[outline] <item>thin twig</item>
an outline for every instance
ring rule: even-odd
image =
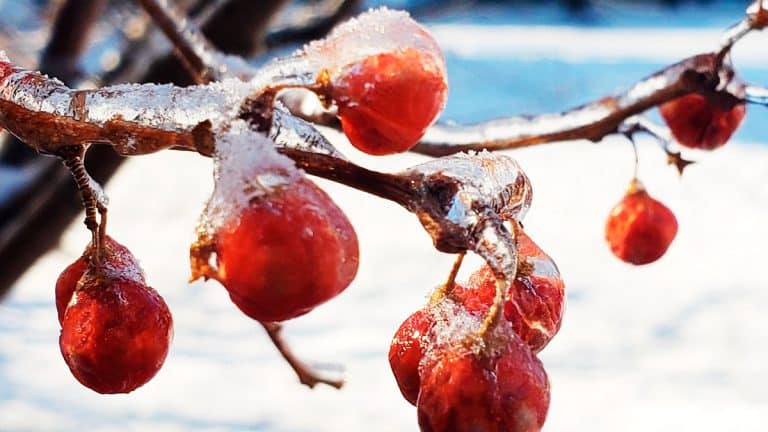
[[[281,332],[282,326],[277,323],[272,323],[260,322],[274,345],[286,361],[292,368],[298,377],[301,383],[313,389],[317,384],[324,384],[339,389],[344,385],[344,381],[340,379],[333,379],[322,377],[317,374],[313,370],[298,359],[293,353],[283,338]]]

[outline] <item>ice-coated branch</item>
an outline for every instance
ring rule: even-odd
[[[718,51],[694,56],[666,68],[637,83],[624,92],[560,113],[502,118],[472,125],[437,125],[430,128],[424,138],[412,151],[432,156],[441,156],[469,150],[503,150],[559,141],[585,139],[596,142],[608,135],[617,133],[625,120],[670,100],[691,93],[700,93],[722,108],[728,109],[738,103],[756,103],[765,104],[765,99],[760,90],[753,87],[745,95],[743,87],[736,82],[732,82],[735,73],[727,60],[728,55],[735,44],[750,32],[768,27],[768,13],[765,0],[756,0],[746,9],[746,17],[725,32]]]
[[[597,141],[608,135],[616,133],[623,121],[658,105],[692,92],[703,94],[721,107],[728,108],[746,101],[738,89],[732,86],[720,88],[721,72],[715,65],[718,53],[710,53],[691,57],[667,67],[635,84],[626,91],[617,95],[605,97],[593,102],[561,113],[503,118],[473,125],[437,125],[430,128],[424,138],[412,151],[432,156],[441,156],[469,150],[503,150],[559,141],[582,139]]]

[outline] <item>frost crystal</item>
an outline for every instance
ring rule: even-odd
[[[378,8],[364,13],[339,25],[324,39],[310,43],[296,55],[305,57],[317,70],[325,68],[332,70],[336,70],[366,57],[386,52],[400,50],[406,48],[415,48],[434,55],[444,67],[444,60],[438,44],[426,29],[413,20],[407,12],[390,10],[385,8]]]
[[[243,208],[247,207],[250,201],[255,197],[269,193],[274,188],[296,181],[303,173],[295,167],[292,160],[280,154],[275,150],[273,141],[259,133],[252,130],[242,120],[232,123],[229,130],[216,136],[216,150],[214,156],[214,172],[215,188],[204,213],[202,223],[208,229],[228,223],[231,217],[238,215]]]

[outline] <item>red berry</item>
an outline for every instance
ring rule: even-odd
[[[90,243],[83,255],[65,269],[58,278],[55,289],[56,304],[60,325],[63,320],[66,308],[70,301],[78,283],[88,267],[87,263],[93,249]],[[127,248],[110,237],[106,235],[102,254],[105,260],[101,265],[110,267],[113,273],[121,274],[125,278],[131,278],[144,283],[144,278],[137,261],[133,255]]]
[[[105,265],[89,267],[81,278],[64,314],[60,339],[60,348],[65,361],[76,379],[84,385],[100,393],[129,393],[147,382],[158,372],[166,357],[172,335],[172,318],[166,304],[156,291],[134,276],[141,273],[138,268],[121,268],[124,263],[110,261],[110,255],[106,254],[101,258]]]
[[[647,264],[655,261],[664,255],[676,235],[678,226],[675,216],[665,205],[649,196],[642,185],[632,185],[624,197],[611,211],[606,222],[605,235],[607,241],[613,254],[625,262],[637,265]]]
[[[428,342],[426,338],[434,323],[434,318],[428,311],[419,310],[407,318],[401,325],[395,334],[392,340],[389,353],[389,362],[397,383],[404,398],[415,406],[418,397],[420,384],[419,367],[425,351],[425,346]]]
[[[692,93],[665,103],[660,106],[660,112],[675,138],[680,144],[686,147],[705,150],[712,150],[720,147],[726,143],[738,127],[745,116],[746,108],[745,104],[739,104],[728,110],[724,110],[712,104],[703,95]]]
[[[479,351],[465,348],[460,344],[446,347],[426,359],[421,369],[421,387],[417,403],[419,424],[421,432],[531,432],[540,430],[545,420],[550,401],[549,382],[541,362],[519,338],[513,337],[495,341],[494,346]]]
[[[376,156],[403,152],[414,146],[421,138],[443,109],[447,95],[447,83],[443,57],[430,51],[408,47],[367,57],[360,61],[346,66],[331,82],[331,97],[337,104],[343,130],[353,145],[362,151]]]
[[[324,191],[304,177],[291,183],[273,188],[269,193],[252,198],[246,208],[235,218],[215,231],[215,237],[218,267],[217,278],[227,289],[233,302],[247,315],[259,321],[282,321],[302,315],[337,295],[349,285],[355,276],[358,265],[358,244],[356,234],[349,220]]]
[[[560,328],[565,304],[565,288],[558,269],[553,260],[540,249],[521,229],[517,241],[520,266],[518,274],[507,293],[507,300],[504,305],[504,316],[512,325],[514,331],[530,348],[534,352],[538,352],[545,347]],[[485,265],[472,275],[466,288],[459,285],[454,289],[454,297],[465,306],[470,313],[485,314],[494,300],[496,279],[491,268]]]

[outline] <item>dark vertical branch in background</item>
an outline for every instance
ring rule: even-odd
[[[71,85],[79,79],[81,75],[79,64],[81,56],[87,47],[91,31],[102,12],[105,5],[105,0],[84,0],[74,1],[70,0],[63,5],[59,12],[50,35],[48,44],[43,52],[40,62],[41,71],[49,75],[54,76],[66,83]]]
[[[13,138],[9,138],[2,148],[0,163],[35,172],[34,178],[6,201],[0,201],[0,259],[3,268],[0,274],[0,297],[7,293],[14,281],[40,256],[55,245],[64,229],[81,211],[78,192],[70,177],[69,171],[55,159],[39,157],[26,146]],[[63,81],[69,85],[74,85],[81,76],[79,65],[81,58],[87,47],[94,27],[106,4],[106,0],[67,0],[60,8],[53,24],[49,41],[41,56],[40,70]],[[95,149],[88,154],[87,169],[96,181],[103,182],[111,176],[120,164],[121,158],[109,148]]]
[[[202,31],[215,46],[226,53],[249,57],[264,50],[266,32],[271,20],[288,2],[288,0],[264,0],[260,1],[246,0],[231,0],[215,11],[208,21],[202,27]]]

